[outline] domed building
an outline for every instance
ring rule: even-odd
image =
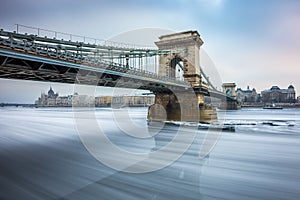
[[[50,88],[48,92],[48,98],[52,99],[56,99],[59,95],[58,93],[55,94],[51,86],[50,87]]]
[[[265,103],[295,103],[296,101],[296,97],[295,90],[294,86],[291,85],[287,88],[289,89],[281,89],[277,86],[272,86],[269,90],[265,90],[261,92],[262,96],[262,101]]]
[[[43,93],[41,93],[41,95],[35,103],[38,106],[54,106],[56,105],[56,101],[59,95],[59,94],[54,92],[51,86],[50,87],[50,88],[47,94]]]

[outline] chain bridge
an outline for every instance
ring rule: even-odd
[[[223,84],[224,92],[218,91],[210,81],[200,66],[200,48],[203,43],[197,31],[189,31],[161,36],[155,44],[158,48],[133,45],[102,40],[48,30],[17,25],[17,30],[12,32],[0,29],[0,78],[15,79],[49,82],[71,83],[100,86],[129,88],[149,90],[155,94],[155,105],[149,107],[148,120],[159,121],[171,120],[180,121],[214,121],[216,117],[215,109],[204,101],[205,97],[211,97],[219,99],[226,103],[227,108],[233,109],[237,106],[234,90],[235,84]],[[23,27],[36,31],[36,33],[24,33],[19,30]]]

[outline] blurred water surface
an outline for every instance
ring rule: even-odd
[[[223,132],[217,144],[207,159],[199,159],[199,154],[201,143],[209,133],[204,130],[199,130],[195,141],[187,151],[173,164],[157,171],[139,174],[120,172],[110,168],[95,159],[86,149],[79,138],[76,127],[72,108],[21,108],[5,107],[0,109],[0,199],[102,199],[130,199],[239,199],[300,199],[300,109],[267,110],[259,109],[246,109],[224,112],[220,111],[220,115],[225,115],[225,124],[236,126],[236,132]],[[100,125],[113,143],[127,151],[138,153],[146,153],[154,150],[160,142],[165,142],[166,138],[178,130],[178,126],[167,125],[163,130],[163,136],[159,140],[152,138],[142,139],[128,136],[117,126],[110,108],[95,108],[95,117],[101,121]],[[148,128],[146,118],[147,108],[129,108],[131,122],[135,125]],[[125,162],[126,158],[122,159],[117,158],[120,163]],[[85,112],[82,107],[78,112]],[[193,130],[187,127],[185,131]]]

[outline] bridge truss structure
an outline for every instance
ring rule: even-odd
[[[166,50],[160,50],[153,48],[101,40],[80,36],[40,29],[35,29],[37,34],[20,33],[20,28],[23,25],[17,25],[17,31],[11,32],[0,29],[0,78],[16,79],[53,82],[70,83],[113,87],[136,88],[138,84],[140,89],[149,90],[153,92],[164,92],[191,87],[190,83],[174,78],[159,75],[157,70],[158,64],[158,57],[164,54],[177,53]],[[196,92],[221,98],[224,98],[224,93],[217,90],[209,80],[202,70],[201,74],[206,80],[207,84],[202,87],[198,88]],[[55,37],[43,36],[39,33],[48,31],[52,33]],[[64,35],[65,39],[58,38],[59,35]],[[71,40],[76,38],[81,40],[75,41]]]

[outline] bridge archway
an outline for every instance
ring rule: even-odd
[[[169,75],[171,76],[169,77],[176,78],[174,79],[184,81],[184,62],[182,58],[180,56],[176,55],[170,60]]]
[[[225,92],[228,97],[232,97],[232,93],[231,89],[227,89],[226,92]]]

